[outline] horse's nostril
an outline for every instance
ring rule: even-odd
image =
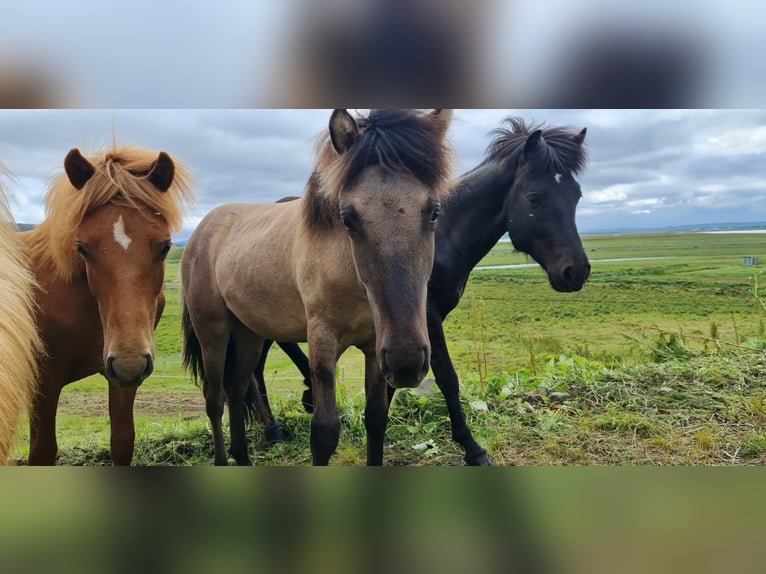
[[[562,273],[563,276],[566,281],[570,284],[574,283],[575,276],[575,272],[573,266],[569,266],[565,267]]]
[[[105,369],[105,373],[108,379],[112,379],[116,378],[116,372],[114,368],[114,357],[108,355],[106,362]]]
[[[146,365],[141,379],[145,379],[149,377],[153,371],[153,359],[151,354],[147,353],[145,356]]]

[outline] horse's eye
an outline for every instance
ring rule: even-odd
[[[167,256],[171,248],[171,242],[167,242],[162,245],[161,251],[160,249],[160,257],[163,259]]]
[[[542,195],[538,193],[527,193],[527,199],[530,206],[534,208],[542,205]]]
[[[83,244],[77,242],[76,247],[76,248],[78,252],[81,256],[85,258],[89,256],[89,253],[87,249]]]
[[[341,214],[341,219],[342,223],[347,230],[351,232],[355,231],[356,227],[354,219],[351,215],[347,214]]]
[[[441,214],[441,211],[439,207],[435,207],[432,212],[431,215],[431,220],[430,220],[432,224],[435,224]]]

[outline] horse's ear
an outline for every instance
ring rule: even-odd
[[[329,129],[331,141],[334,148],[338,154],[343,154],[349,149],[360,135],[359,127],[353,117],[344,109],[335,109],[330,117]]]
[[[444,137],[450,125],[453,114],[453,110],[449,109],[435,109],[429,113],[428,117],[436,130],[437,134],[440,138]]]
[[[542,135],[542,130],[536,130],[531,134],[529,135],[526,141],[524,149],[522,156],[522,162],[526,161],[528,158],[530,156],[538,149]]]
[[[581,146],[584,142],[587,131],[587,127],[584,127],[574,138],[575,143],[576,143]]]
[[[166,152],[162,151],[153,165],[146,178],[160,191],[164,192],[168,190],[173,181],[175,168],[172,160]]]
[[[77,148],[73,148],[68,153],[64,161],[64,165],[65,171],[70,182],[77,190],[81,189],[91,178],[95,174],[95,169],[91,163],[83,156]]]

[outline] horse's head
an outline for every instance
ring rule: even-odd
[[[376,330],[376,351],[382,374],[396,388],[417,386],[429,370],[430,348],[426,322],[427,285],[433,265],[434,249],[434,231],[449,172],[449,155],[446,150],[445,137],[451,116],[450,111],[436,110],[424,115],[401,111],[374,111],[366,118],[357,121],[344,110],[336,110],[330,119],[330,136],[332,145],[342,161],[338,182],[341,192],[338,196],[337,215],[348,236],[358,277],[367,294]]]
[[[152,373],[154,357],[154,327],[160,316],[164,302],[161,292],[164,276],[164,261],[171,246],[171,232],[167,218],[148,205],[138,202],[127,193],[118,193],[113,199],[94,207],[85,213],[77,229],[75,244],[70,248],[77,251],[84,265],[90,290],[98,304],[104,335],[103,354],[104,372],[109,381],[123,387],[136,387]],[[131,174],[149,193],[166,194],[173,181],[175,166],[170,157],[162,151],[149,169],[142,173]],[[73,187],[80,191],[93,179],[105,176],[74,148],[65,159],[66,174]],[[109,185],[119,185],[119,179],[115,178]]]
[[[504,212],[508,232],[515,248],[531,256],[547,273],[551,285],[556,291],[569,292],[580,290],[590,274],[590,264],[582,245],[575,222],[576,207],[581,196],[581,188],[574,176],[584,161],[583,145],[586,129],[578,133],[566,132],[558,128],[549,130],[538,129],[526,134],[513,161],[517,162],[510,192],[505,199]]]

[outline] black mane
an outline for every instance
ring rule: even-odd
[[[528,136],[537,130],[542,130],[542,137],[536,152],[526,159],[532,176],[551,172],[576,174],[584,168],[587,161],[587,155],[585,149],[577,139],[579,131],[570,127],[546,127],[542,124],[527,125],[522,118],[510,117],[505,120],[511,128],[498,128],[492,131],[494,137],[486,151],[487,160],[511,165],[515,168],[518,164]]]
[[[402,110],[372,110],[367,118],[356,118],[361,134],[344,156],[342,170],[339,183],[342,188],[349,188],[367,167],[380,165],[394,172],[410,174],[427,186],[437,186],[444,182],[449,174],[449,159],[446,146],[432,123],[426,117],[413,112]]]

